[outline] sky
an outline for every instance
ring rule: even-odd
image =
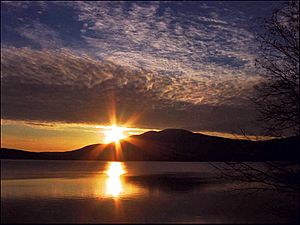
[[[253,62],[257,56],[258,44],[255,38],[257,33],[262,32],[261,24],[262,18],[269,18],[274,10],[283,3],[276,1],[235,1],[147,2],[135,1],[109,2],[82,1],[56,2],[15,2],[1,1],[1,146],[37,151],[64,151],[103,141],[105,130],[112,122],[113,114],[118,125],[129,127],[127,135],[142,133],[149,130],[159,130],[167,128],[182,128],[197,132],[211,133],[223,136],[239,133],[241,127],[250,135],[261,135],[262,131],[256,122],[257,113],[249,99],[254,93],[253,87],[262,81]]]

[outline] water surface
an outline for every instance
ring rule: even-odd
[[[266,223],[293,222],[297,221],[299,205],[298,200],[298,194],[288,194],[271,191],[256,192],[246,191],[234,191],[235,187],[245,185],[232,181],[228,181],[220,179],[216,170],[208,163],[186,162],[130,162],[114,164],[108,162],[86,161],[9,160],[1,160],[1,222],[6,223],[112,223],[120,222],[135,223],[183,222],[188,223]]]

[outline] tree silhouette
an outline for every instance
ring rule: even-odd
[[[254,183],[260,184],[256,186],[246,185],[248,186],[234,188],[234,190],[251,190],[256,191],[275,190],[281,192],[290,193],[294,193],[299,191],[299,180],[300,176],[299,171],[299,164],[296,162],[267,162],[259,163],[247,162],[235,162],[211,163],[209,164],[219,171],[218,176],[223,179],[229,179],[227,180],[237,181],[249,184]]]
[[[263,81],[256,87],[256,94],[252,99],[261,115],[259,121],[263,123],[268,135],[277,136],[281,136],[287,133],[290,135],[299,135],[299,1],[285,2],[283,7],[273,13],[271,18],[264,20],[265,33],[258,35],[258,40],[260,44],[260,48],[256,61],[256,65]],[[255,164],[247,162],[234,162],[210,163],[218,172],[218,176],[222,179],[228,179],[241,182],[245,184],[244,186],[239,186],[233,190],[252,190],[253,192],[260,191],[275,190],[284,193],[299,193],[300,183],[299,184],[300,175],[299,158],[295,158],[293,161],[285,162],[261,162],[259,166]],[[241,128],[241,132],[248,139],[246,134]],[[254,184],[260,184],[255,186]]]
[[[270,19],[263,20],[265,32],[258,35],[258,40],[260,44],[256,65],[263,81],[262,83],[255,87],[256,91],[256,95],[252,98],[261,116],[257,119],[265,125],[263,125],[269,135],[280,136],[288,132],[289,135],[299,135],[299,1],[292,1],[284,3],[284,8],[275,11]]]

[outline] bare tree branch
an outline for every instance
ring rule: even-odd
[[[283,192],[288,193],[294,193],[299,191],[299,180],[300,176],[299,169],[299,164],[292,162],[261,162],[260,164],[263,168],[257,165],[259,164],[251,165],[250,163],[240,162],[225,162],[221,163],[210,163],[210,165],[218,171],[218,175],[220,179],[223,179],[247,184],[249,185],[242,187],[238,186],[232,190],[274,190]],[[257,186],[251,186],[251,184],[255,184],[256,182]]]
[[[256,65],[260,74],[264,81],[259,85],[255,87],[256,91],[256,95],[252,99],[255,104],[256,108],[260,113],[258,120],[263,123],[268,135],[278,136],[282,136],[285,131],[292,135],[299,135],[299,1],[291,1],[286,3],[284,7],[274,12],[271,19],[264,21],[265,33],[258,35],[258,40],[260,43],[260,50],[259,55],[256,60]]]

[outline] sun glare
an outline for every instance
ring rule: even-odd
[[[125,128],[123,127],[119,127],[115,125],[114,125],[112,126],[111,126],[109,130],[105,131],[105,135],[104,142],[107,143],[115,142],[115,143],[120,141],[118,140],[125,138],[126,136],[124,134]]]
[[[111,162],[107,171],[106,172],[107,176],[108,174],[108,178],[106,184],[106,194],[110,196],[117,197],[123,192],[122,182],[121,181],[120,176],[126,173],[126,172],[123,168],[121,163],[119,162]]]
[[[124,170],[121,162],[111,162],[109,166],[109,168],[106,172],[106,174],[110,177],[119,177],[125,173],[127,172]]]

